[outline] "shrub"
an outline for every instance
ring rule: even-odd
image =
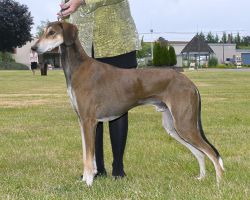
[[[169,65],[172,66],[176,65],[177,64],[177,60],[175,51],[174,47],[170,46],[169,49]]]
[[[221,64],[219,65],[217,65],[216,68],[221,69],[233,69],[237,67],[233,65],[229,65]]]
[[[211,67],[216,67],[218,64],[218,59],[216,57],[212,56],[209,60],[208,62],[208,66]]]
[[[154,67],[155,66],[168,66],[169,64],[169,55],[168,46],[164,45],[162,45],[158,42],[157,41],[154,45],[153,60]]]
[[[16,63],[12,56],[12,54],[7,52],[0,52],[0,70],[29,70],[29,67],[25,65],[20,63]]]
[[[142,48],[138,51],[137,52],[137,58],[143,58],[151,56],[151,44],[147,43],[144,42],[142,38],[141,42],[141,46]]]
[[[152,60],[148,60],[147,65],[148,66],[152,66],[153,64]]]
[[[5,52],[0,52],[0,62],[8,62],[6,63],[10,62],[14,62],[15,61],[12,56],[11,53]]]
[[[0,60],[0,70],[30,70],[28,69],[30,68],[25,65],[19,63],[11,62],[1,62]]]
[[[169,66],[169,54],[168,47],[166,46],[162,46],[161,49],[161,66]]]
[[[153,51],[154,49],[153,54],[153,64],[156,66],[160,66],[161,64],[161,60],[160,62],[161,56],[161,47],[159,43],[157,41],[154,45]]]

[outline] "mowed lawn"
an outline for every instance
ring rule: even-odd
[[[182,199],[189,200],[220,199],[245,200],[250,199],[250,71],[189,71],[184,73],[198,85],[202,98],[202,111],[203,127],[207,137],[218,149],[223,159],[226,170],[219,188],[216,184],[214,169],[210,161],[206,158],[207,170],[207,176],[202,182],[195,179],[199,172],[198,163],[189,151],[169,136],[161,126],[161,113],[155,112],[155,108],[151,106],[138,107],[129,112],[129,131],[125,157],[125,169],[127,177],[121,180],[114,180],[111,176],[112,153],[107,125],[105,125],[104,141],[106,166],[109,176],[105,178],[99,178],[94,181],[93,187],[89,188],[83,183],[78,181],[82,171],[82,153],[80,131],[76,115],[72,109],[66,91],[66,87],[63,72],[59,71],[49,71],[47,77],[42,77],[38,74],[34,77],[30,71],[0,71],[0,199],[49,199],[91,199],[95,200],[136,199]]]

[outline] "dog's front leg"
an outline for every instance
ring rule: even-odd
[[[82,133],[83,156],[84,171],[83,172],[83,180],[87,182],[85,183],[89,186],[91,186],[93,182],[93,181],[96,171],[94,163],[95,163],[95,155],[94,157],[95,151],[95,136],[96,132],[97,120],[95,119],[85,119],[84,121],[80,121],[81,125]]]

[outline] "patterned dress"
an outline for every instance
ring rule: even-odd
[[[79,35],[80,41],[86,52],[91,57],[92,47],[94,48],[95,58],[109,57],[113,57],[119,55],[125,54],[140,49],[140,43],[137,32],[135,24],[130,12],[130,8],[128,0],[86,0],[86,5],[82,6],[74,13],[70,15],[69,21],[77,26],[79,30]]]

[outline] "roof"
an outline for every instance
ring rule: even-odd
[[[189,43],[186,41],[169,41],[169,44],[172,45],[186,45]]]
[[[209,45],[205,42],[204,38],[199,35],[195,35],[197,36],[194,36],[192,40],[187,44],[181,52],[181,53],[185,53],[200,52],[214,53],[214,52]]]

